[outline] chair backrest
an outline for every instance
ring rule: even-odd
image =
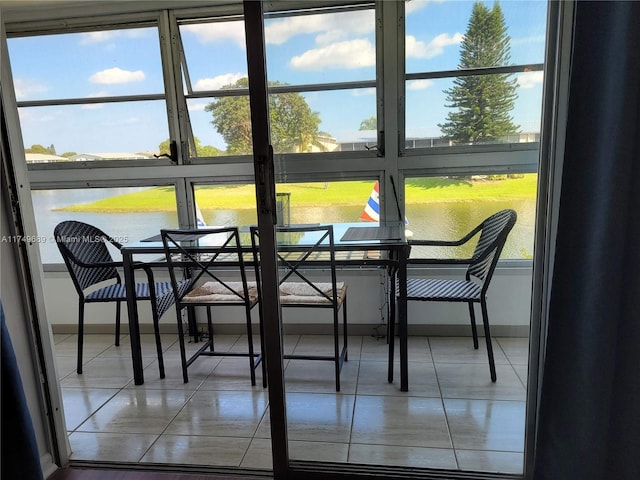
[[[295,296],[295,290],[288,290],[289,286],[295,283],[303,285],[303,289],[328,301],[337,306],[339,300],[338,296],[334,234],[333,225],[306,225],[304,226],[276,226],[277,244],[277,252],[279,271],[279,283],[281,295],[285,292]],[[257,227],[251,227],[251,234],[256,270],[256,278],[259,278],[259,233]],[[317,275],[310,277],[309,271],[319,272],[318,266],[325,267],[326,281],[319,279]]]
[[[100,263],[115,263],[107,247],[107,243],[112,238],[96,227],[79,221],[63,221],[56,226],[54,230],[55,240],[76,288],[81,295],[84,290],[98,283],[108,280],[115,279],[120,283],[120,276],[115,266],[96,266]]]
[[[483,221],[476,229],[480,232],[480,236],[472,257],[472,261],[467,270],[467,279],[474,277],[483,282],[486,289],[495,269],[496,265],[506,241],[508,235],[516,222],[517,216],[516,211],[509,209],[505,209],[494,214]]]
[[[180,307],[187,303],[193,305],[198,302],[184,301],[184,297],[200,284],[208,282],[216,282],[216,287],[220,289],[217,293],[229,295],[232,299],[224,303],[234,303],[236,298],[238,304],[249,302],[250,294],[246,274],[242,247],[237,227],[223,227],[219,228],[205,228],[181,230],[177,229],[172,230],[166,229],[160,231],[176,305]],[[229,281],[222,278],[222,274],[228,274],[231,268],[238,268],[243,286],[239,289]]]

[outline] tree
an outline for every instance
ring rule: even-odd
[[[482,75],[459,76],[455,79],[453,87],[444,91],[447,95],[447,107],[458,109],[448,114],[447,122],[439,125],[444,135],[457,143],[477,143],[491,141],[504,136],[515,133],[519,130],[519,126],[515,125],[510,114],[516,98],[517,79],[510,79],[511,74],[488,74]],[[501,7],[496,1],[491,10],[483,4],[477,1],[474,5],[465,36],[461,46],[459,69],[468,69],[510,65],[510,40]]]
[[[51,154],[55,155],[55,147],[52,145],[48,147],[45,147],[39,144],[34,144],[29,148],[25,149],[25,153]]]
[[[360,131],[367,130],[377,130],[377,119],[375,115],[363,120],[362,121],[359,128]]]
[[[202,157],[209,157],[218,156],[222,154],[221,150],[214,146],[208,145],[202,145],[198,137],[194,137],[194,139],[197,156]],[[170,140],[168,139],[159,144],[158,150],[160,154],[170,154]]]
[[[319,139],[318,127],[321,121],[318,112],[312,112],[301,93],[280,93],[269,95],[269,104],[271,141],[276,152],[310,151],[313,146],[325,150]],[[227,144],[227,151],[232,154],[249,154],[252,150],[252,137],[249,100],[248,96],[227,96],[213,101],[205,107],[205,111],[212,113],[213,117],[212,123],[216,129],[223,137]],[[234,83],[223,87],[229,89],[248,88],[248,78],[242,78]],[[269,86],[282,85],[278,82],[269,82]]]

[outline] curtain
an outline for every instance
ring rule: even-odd
[[[640,171],[640,2],[578,2],[575,11],[568,112],[555,259],[550,300],[546,352],[539,409],[534,479],[623,479],[640,478],[639,447],[640,441],[640,293]]]
[[[37,444],[31,418],[26,401],[15,355],[10,337],[6,326],[4,312],[0,302],[1,334],[1,388],[2,394],[1,415],[2,433],[1,446],[2,454],[1,477],[9,479],[42,480],[43,476]]]

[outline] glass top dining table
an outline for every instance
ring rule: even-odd
[[[406,263],[409,253],[409,246],[404,233],[404,225],[400,223],[381,225],[361,222],[333,224],[336,265],[344,266],[373,266],[386,268],[393,285],[397,280],[397,309],[400,363],[400,391],[408,391],[407,317],[406,286]],[[160,267],[166,264],[165,250],[159,233],[150,237],[123,245],[121,251],[123,259],[124,280],[127,292],[127,306],[134,379],[136,385],[144,384],[144,378],[137,305],[135,293],[135,271],[142,261],[145,266]],[[287,236],[277,236],[278,248],[283,250],[301,248],[316,241],[313,237]],[[241,237],[246,239],[243,244],[249,258],[253,258],[250,237],[250,227],[238,227]],[[389,341],[388,381],[393,383],[394,349],[394,342]],[[194,232],[193,243],[204,242],[210,245],[215,239],[206,239]],[[327,259],[318,258],[319,266]],[[389,293],[393,295],[395,289],[391,288]]]

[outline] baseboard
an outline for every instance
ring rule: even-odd
[[[472,335],[468,324],[462,325],[430,325],[422,324],[420,325],[409,325],[407,333],[411,336],[442,336],[463,337]],[[300,335],[323,334],[332,334],[332,326],[327,324],[292,324],[286,323],[283,328],[284,334]],[[357,336],[386,336],[386,324],[349,324],[347,334]],[[529,331],[529,325],[491,325],[491,336],[502,337],[528,337]],[[242,334],[246,331],[242,324],[217,324],[214,331],[218,334]],[[90,334],[114,334],[114,324],[93,324],[85,326],[85,333]],[[53,334],[77,334],[77,326],[70,324],[52,325]],[[159,326],[162,334],[177,334],[177,326],[168,324]],[[153,334],[153,327],[149,324],[141,324],[140,328],[141,334]],[[122,324],[122,335],[128,334],[128,326]],[[206,327],[199,324],[199,328],[202,332]],[[482,327],[478,333],[482,337]],[[255,332],[259,331],[256,324]]]
[[[47,453],[40,456],[40,461],[42,473],[44,478],[46,479],[48,478],[59,469],[59,466],[54,463],[51,454]]]

